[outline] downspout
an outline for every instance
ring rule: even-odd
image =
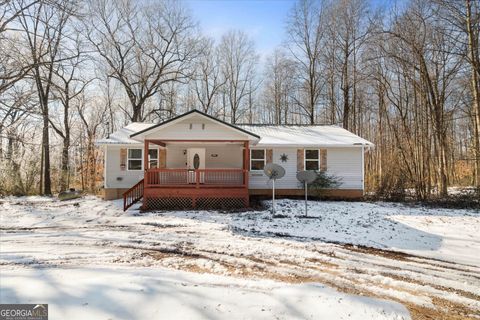
[[[364,195],[365,183],[365,169],[364,164],[365,166],[364,161],[364,146],[362,143],[362,192]]]
[[[361,145],[361,164],[362,186],[362,194],[364,194],[365,184],[365,165],[364,161],[365,145],[364,143],[354,143],[354,147],[356,145]],[[370,146],[367,147],[370,148]]]
[[[107,162],[108,164],[107,158],[108,150],[107,145],[104,145],[104,189],[106,189],[108,188],[107,181]]]

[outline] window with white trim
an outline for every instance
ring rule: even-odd
[[[264,169],[266,161],[266,150],[264,149],[251,149],[250,152],[250,170],[255,171],[260,171]]]
[[[159,153],[159,149],[155,148],[156,149],[149,149],[148,157],[149,161],[149,168],[158,168]]]
[[[128,149],[127,156],[127,170],[131,171],[135,171],[142,170],[142,156],[143,150],[141,149]]]
[[[305,170],[313,170],[318,171],[320,168],[320,153],[318,149],[306,149],[305,152],[305,158],[304,156],[305,162]]]

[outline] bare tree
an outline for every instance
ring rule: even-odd
[[[473,1],[469,0],[461,1],[432,0],[438,7],[438,16],[452,31],[445,34],[445,37],[455,46],[453,52],[463,58],[469,67],[470,77],[470,88],[472,99],[470,110],[473,124],[472,144],[475,151],[473,156],[475,165],[474,183],[480,191],[480,50],[479,46],[480,22],[480,10],[478,1]]]
[[[475,141],[476,185],[479,192],[480,192],[480,51],[479,47],[480,21],[480,14],[478,2],[467,0],[465,1],[466,15],[465,23],[468,37],[468,52],[469,62],[471,66],[471,84],[474,101],[472,108],[475,115],[475,120],[476,124],[474,137]]]
[[[77,105],[77,112],[83,126],[81,134],[80,133],[82,143],[81,147],[82,157],[81,167],[82,185],[84,189],[88,186],[88,190],[93,193],[97,192],[97,188],[96,181],[99,175],[97,171],[98,167],[98,163],[97,150],[95,146],[95,141],[105,132],[103,130],[104,120],[108,113],[108,104],[93,100],[87,100],[84,91],[79,97],[79,102]]]
[[[280,124],[328,123],[338,124],[374,142],[377,147],[365,156],[366,187],[381,196],[402,199],[410,188],[419,200],[447,194],[447,187],[456,184],[480,184],[480,113],[479,2],[471,0],[411,0],[398,7],[389,2],[387,11],[364,0],[298,0],[288,16],[284,51],[279,49],[266,57],[263,72],[258,72],[259,60],[252,39],[243,31],[232,31],[225,34],[217,46],[211,39],[202,37],[184,4],[171,0],[136,1],[92,0],[81,2],[62,0],[0,0],[0,192],[22,194],[35,192],[31,187],[40,183],[42,193],[79,185],[92,192],[97,192],[102,159],[95,140],[132,121],[163,121],[195,107],[225,121],[266,122]],[[75,40],[86,36],[86,46]],[[50,182],[50,166],[61,170],[53,170]]]
[[[264,97],[266,101],[266,105],[273,109],[273,123],[278,124],[285,124],[289,123],[289,113],[293,110],[290,110],[296,86],[295,77],[296,79],[296,72],[295,63],[288,57],[284,51],[280,49],[276,49],[272,55],[268,57],[266,64],[265,77]]]
[[[131,109],[126,111],[131,121],[143,121],[148,115],[144,107],[146,101],[160,91],[163,85],[173,81],[183,81],[191,77],[192,70],[191,61],[199,55],[196,33],[196,25],[186,10],[182,7],[180,2],[170,1],[157,1],[144,5],[131,1],[91,0],[90,5],[90,19],[86,21],[86,33],[90,42],[106,64],[107,68],[107,74],[121,83],[127,95],[131,105]]]
[[[33,66],[30,73],[32,78],[35,83],[43,122],[42,141],[43,169],[43,176],[41,182],[43,182],[43,188],[42,193],[49,195],[52,194],[51,188],[50,163],[50,146],[49,125],[50,115],[49,104],[51,97],[51,91],[53,84],[54,71],[58,62],[62,59],[69,59],[65,57],[60,58],[60,53],[65,41],[65,33],[66,25],[71,16],[74,3],[71,3],[65,0],[52,5],[41,2],[29,7],[21,12],[18,19],[22,29],[30,60]]]
[[[230,108],[230,115],[231,123],[236,123],[245,111],[244,106],[245,100],[256,86],[249,83],[255,77],[255,68],[258,61],[258,57],[255,51],[254,44],[247,34],[241,31],[233,30],[226,33],[222,38],[219,47],[221,58],[221,69],[223,78],[225,82],[224,89],[224,94]]]
[[[329,31],[333,38],[333,45],[337,47],[334,54],[338,57],[334,58],[338,65],[338,73],[341,79],[340,89],[342,94],[343,102],[343,127],[349,129],[353,126],[353,130],[355,131],[357,105],[358,101],[357,96],[358,71],[359,61],[359,53],[369,34],[370,28],[368,17],[367,4],[366,0],[341,0],[335,2],[329,10],[329,16],[332,22]]]
[[[31,69],[33,65],[25,56],[20,44],[14,36],[18,31],[16,24],[19,18],[26,11],[40,2],[40,0],[22,1],[24,0],[0,0],[0,93],[4,92],[18,81],[24,78]]]
[[[299,76],[302,83],[301,88],[301,96],[297,101],[298,105],[302,108],[306,115],[310,124],[314,124],[316,119],[316,110],[319,103],[324,82],[320,73],[321,63],[321,53],[324,30],[324,5],[323,1],[307,0],[301,0],[296,3],[289,17],[287,30],[288,32],[288,43],[290,51],[298,66]]]
[[[459,70],[460,62],[452,52],[451,42],[445,41],[447,27],[437,22],[433,15],[432,6],[423,2],[416,2],[410,6],[405,13],[395,18],[393,26],[386,33],[390,38],[390,47],[386,53],[388,58],[392,60],[393,72],[399,73],[400,81],[396,80],[398,86],[395,90],[393,85],[389,84],[390,100],[399,113],[399,119],[406,135],[412,135],[406,147],[402,149],[402,155],[405,160],[412,181],[417,180],[416,176],[425,170],[417,167],[418,150],[415,136],[430,129],[433,136],[425,136],[426,139],[433,137],[433,145],[426,144],[423,148],[428,149],[433,149],[432,163],[428,162],[437,172],[435,179],[438,183],[440,194],[446,196],[449,183],[449,159],[447,155],[450,151],[447,135],[448,129],[448,121],[453,110],[448,110],[448,106],[457,107],[450,99],[452,92],[457,89],[454,85]],[[427,122],[425,126],[419,125],[422,120]],[[403,137],[397,132],[397,140]],[[398,130],[391,125],[391,130]],[[425,159],[418,163],[426,163]],[[397,143],[405,144],[404,140]]]
[[[78,104],[78,99],[83,92],[90,81],[80,78],[80,69],[86,58],[81,49],[83,43],[77,38],[72,49],[65,53],[69,56],[68,60],[62,61],[54,70],[52,95],[54,99],[58,99],[62,105],[61,120],[57,122],[54,114],[49,120],[53,129],[61,138],[63,142],[61,154],[61,170],[59,188],[60,191],[65,191],[69,186],[69,182],[70,162],[69,151],[71,144],[72,110],[72,105]]]
[[[200,105],[203,112],[210,113],[215,101],[215,99],[218,95],[221,88],[225,83],[225,79],[221,77],[220,57],[212,39],[205,38],[201,46],[203,48],[202,52],[195,65],[195,75],[194,88],[198,102]]]

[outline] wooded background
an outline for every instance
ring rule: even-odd
[[[248,34],[241,30],[226,30],[220,41],[205,35],[184,3],[175,1],[53,0],[0,0],[0,194],[50,194],[73,187],[97,193],[102,185],[102,155],[94,141],[133,121],[160,122],[195,108],[231,123],[312,124],[339,125],[377,144],[366,158],[366,185],[368,190],[384,198],[402,197],[407,191],[419,199],[446,195],[448,185],[480,186],[480,60],[479,54],[480,5],[478,0],[417,0],[392,2],[386,7],[373,7],[368,0],[302,0],[295,3],[285,20],[285,42],[269,56],[261,58]]]

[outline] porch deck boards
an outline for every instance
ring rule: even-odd
[[[179,169],[170,169],[154,168],[146,170],[145,175],[143,199],[143,204],[142,208],[145,210],[156,209],[186,209],[190,208],[197,209],[246,207],[249,205],[248,178],[248,170],[240,169],[199,169],[195,170]]]

